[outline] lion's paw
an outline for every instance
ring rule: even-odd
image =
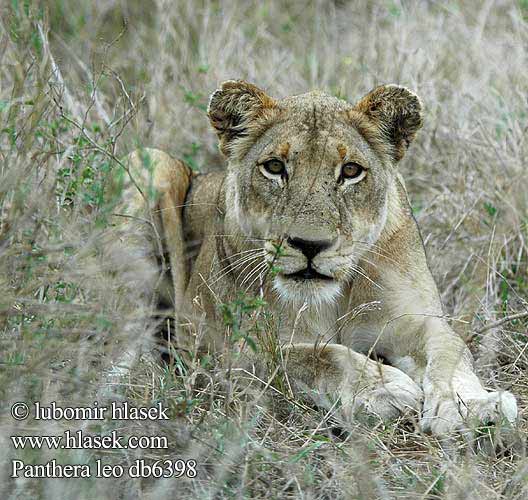
[[[391,421],[406,413],[420,411],[423,399],[423,391],[413,380],[400,370],[389,366],[383,366],[383,375],[376,385],[366,387],[359,391],[349,387],[343,393],[342,401],[344,415],[349,418],[353,417],[361,419],[372,417],[386,421]]]
[[[434,395],[426,396],[422,416],[420,423],[422,430],[438,437],[446,437],[456,432],[462,433],[474,443],[481,443],[484,437],[493,443],[492,449],[497,445],[508,445],[512,440],[512,431],[517,419],[517,404],[514,396],[510,393],[505,391],[489,392],[482,391],[471,397],[463,399],[456,395],[452,397],[444,395]]]

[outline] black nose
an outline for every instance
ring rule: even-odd
[[[305,240],[301,238],[288,237],[287,241],[289,245],[301,251],[307,258],[307,259],[311,260],[319,253],[330,247],[334,243],[329,240]]]

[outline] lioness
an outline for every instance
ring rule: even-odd
[[[344,412],[365,412],[392,420],[408,408],[421,412],[421,428],[437,435],[468,429],[469,422],[516,422],[517,402],[510,392],[487,392],[473,371],[470,351],[445,320],[436,285],[427,264],[423,243],[397,167],[422,124],[422,105],[418,96],[402,86],[380,85],[354,105],[317,91],[276,100],[254,85],[243,81],[226,81],[210,97],[208,115],[228,164],[225,172],[194,176],[186,165],[155,149],[132,153],[127,159],[131,174],[140,185],[146,171],[153,171],[154,197],[136,196],[133,210],[147,210],[154,218],[154,231],[162,238],[159,249],[151,238],[152,255],[171,264],[168,278],[157,285],[158,300],[174,311],[182,327],[173,332],[180,346],[190,345],[203,333],[200,345],[210,351],[221,351],[226,344],[218,304],[234,301],[240,291],[262,297],[275,320],[289,378],[298,386],[341,398]],[[372,359],[374,355],[387,361],[383,364]]]

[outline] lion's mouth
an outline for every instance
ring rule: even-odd
[[[293,279],[298,281],[307,280],[325,280],[330,281],[334,279],[329,276],[321,274],[312,267],[310,262],[308,266],[304,269],[298,271],[294,273],[283,275],[287,278]]]

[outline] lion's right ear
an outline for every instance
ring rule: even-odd
[[[266,118],[270,111],[277,107],[276,101],[256,86],[241,80],[236,81],[230,80],[222,83],[220,88],[211,95],[208,108],[208,117],[219,138],[219,146],[222,153],[227,157],[232,156],[234,144],[238,138],[250,135],[252,131],[257,129],[261,118]]]

